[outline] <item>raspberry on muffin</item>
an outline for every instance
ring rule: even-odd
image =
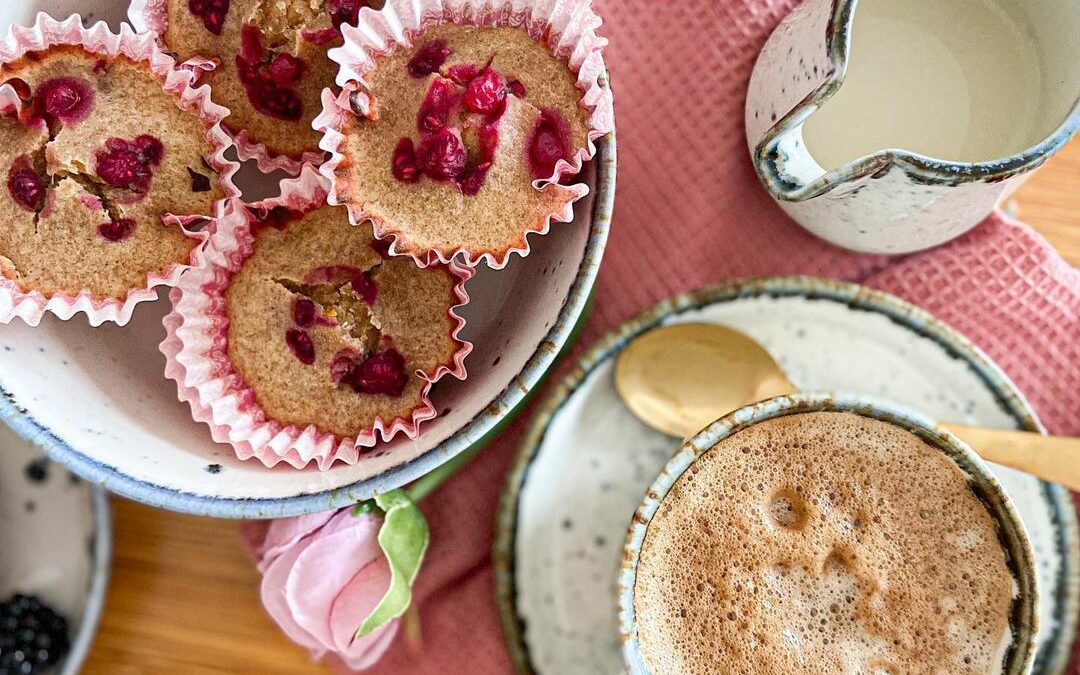
[[[594,33],[600,21],[586,0],[570,0],[555,7],[540,5],[524,9],[472,0],[453,4],[437,1],[388,0],[382,12],[361,12],[358,29],[345,30],[345,45],[330,54],[342,67],[343,94],[324,100],[324,112],[314,123],[326,133],[322,147],[333,154],[320,170],[333,181],[331,203],[348,205],[354,223],[372,220],[377,237],[392,242],[391,253],[410,255],[421,265],[458,258],[471,267],[483,262],[494,268],[504,267],[512,253],[528,255],[528,234],[547,232],[552,220],[570,221],[574,202],[589,192],[585,183],[566,185],[595,153],[594,140],[609,132],[613,124],[610,90],[605,85],[602,49],[607,42]]]
[[[121,301],[177,268],[189,265],[200,238],[186,233],[179,223],[211,216],[214,203],[228,194],[228,178],[221,176],[211,136],[213,125],[167,88],[166,78],[153,70],[151,64],[122,54],[104,55],[78,45],[56,44],[39,51],[28,51],[0,66],[0,81],[14,92],[0,117],[0,162],[6,189],[0,193],[0,271],[24,293],[40,293],[42,297],[90,295],[94,301]]]
[[[462,248],[477,258],[485,253],[497,258],[511,248],[522,248],[526,232],[543,229],[552,215],[566,213],[580,191],[550,183],[538,189],[533,182],[553,178],[558,160],[571,160],[577,149],[587,145],[587,111],[578,105],[581,95],[569,70],[523,31],[515,28],[481,28],[446,24],[430,29],[415,40],[415,46],[376,59],[377,66],[365,78],[374,102],[366,117],[351,118],[345,125],[344,160],[337,177],[347,188],[347,201],[396,237],[395,251],[424,256],[425,251],[443,251],[442,260]]]
[[[324,87],[332,86],[338,69],[327,56],[327,50],[341,44],[340,25],[355,23],[360,8],[370,5],[370,0],[168,0],[162,38],[167,47],[183,60],[195,57],[214,60],[216,67],[207,75],[216,99],[232,111],[226,126],[237,136],[242,158],[261,154],[295,161],[271,165],[299,171],[299,162],[322,156],[318,148],[319,136],[312,128],[312,120],[321,109],[320,96]]]
[[[343,209],[325,207],[303,214],[275,210],[256,226],[252,253],[232,279],[225,295],[228,320],[228,352],[233,366],[250,388],[267,416],[282,423],[304,427],[310,424],[335,435],[353,437],[373,428],[376,420],[406,419],[421,405],[428,382],[440,368],[450,368],[459,345],[452,336],[456,325],[450,313],[458,280],[445,268],[419,269],[408,257],[384,258],[370,233],[350,225]]]
[[[327,184],[308,166],[298,179],[282,182],[282,197],[247,206],[238,200],[227,201],[208,247],[209,266],[186,275],[172,294],[173,312],[165,321],[168,334],[160,349],[167,357],[166,375],[177,381],[180,398],[189,402],[196,420],[208,424],[215,440],[232,444],[240,460],[255,457],[270,467],[283,461],[299,469],[314,461],[323,470],[338,462],[356,464],[367,448],[402,433],[415,439],[422,423],[438,415],[428,396],[433,384],[447,374],[465,379],[464,359],[473,346],[459,337],[465,322],[456,311],[469,300],[463,285],[473,272],[456,264],[420,268],[408,257],[391,257],[369,228],[351,226],[345,208],[326,206]]]

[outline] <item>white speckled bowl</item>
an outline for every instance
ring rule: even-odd
[[[105,492],[78,479],[61,466],[52,463],[36,448],[6,427],[0,426],[0,601],[17,592],[36,595],[68,620],[72,648],[58,670],[64,675],[77,674],[88,653],[103,607],[108,580],[112,546],[110,506]]]
[[[584,310],[606,240],[614,186],[614,138],[602,140],[599,158],[586,169],[596,192],[578,203],[577,218],[537,240],[529,258],[516,259],[502,271],[482,270],[465,286],[472,300],[461,312],[468,322],[461,336],[476,345],[466,362],[468,381],[447,380],[434,386],[431,399],[440,413],[415,441],[403,438],[375,447],[354,466],[336,465],[325,471],[278,466],[270,470],[257,461],[239,461],[231,447],[214,443],[206,427],[194,422],[186,405],[177,402],[175,384],[163,378],[164,358],[156,347],[165,336],[161,322],[170,307],[164,299],[140,306],[129,325],[92,328],[84,321],[47,318],[35,329],[17,322],[0,328],[0,412],[19,433],[41,444],[49,455],[82,476],[126,497],[159,507],[217,517],[264,518],[295,515],[344,506],[400,486],[424,474],[464,450],[496,428],[554,363]]]
[[[476,345],[466,362],[468,382],[440,382],[431,393],[441,416],[427,424],[418,440],[401,439],[378,446],[354,466],[335,466],[325,471],[284,467],[266,468],[256,461],[239,461],[230,446],[215,444],[205,426],[193,422],[186,405],[178,403],[175,385],[163,378],[164,360],[157,347],[165,335],[161,322],[169,307],[165,300],[139,305],[129,325],[91,328],[80,316],[66,322],[49,316],[35,329],[17,322],[0,327],[0,412],[18,433],[40,444],[50,456],[83,477],[131,499],[169,509],[219,517],[262,518],[296,515],[344,506],[400,486],[424,474],[496,430],[552,366],[584,312],[607,239],[615,187],[615,134],[599,139],[597,157],[585,166],[579,179],[590,186],[590,194],[575,204],[575,221],[554,226],[548,235],[534,239],[531,256],[514,259],[504,270],[482,269],[466,286],[472,300],[462,313],[468,322],[462,337]],[[87,16],[97,7],[111,22],[122,20],[124,7],[104,0],[44,0],[17,6],[0,5],[0,27],[13,20],[27,21],[34,6],[66,13],[76,5]],[[247,166],[237,180],[248,199],[274,194],[267,178]]]

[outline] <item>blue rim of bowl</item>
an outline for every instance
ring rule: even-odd
[[[155,507],[198,515],[225,518],[263,519],[303,515],[347,506],[399,487],[428,473],[483,439],[500,425],[503,419],[518,408],[528,392],[534,388],[553,365],[563,346],[571,336],[590,296],[607,242],[613,209],[616,183],[616,135],[614,130],[597,141],[595,196],[584,257],[557,320],[523,368],[490,404],[444,442],[414,459],[375,476],[330,490],[277,498],[221,498],[196,495],[127,476],[112,466],[92,459],[77,451],[31,416],[8,391],[0,387],[0,417],[21,436],[41,447],[48,456],[83,478],[121,496]]]
[[[859,0],[832,0],[831,20],[826,32],[826,48],[832,71],[825,80],[770,128],[753,149],[754,166],[761,180],[772,196],[783,201],[802,202],[829,192],[837,186],[865,176],[878,174],[897,166],[919,183],[950,186],[973,181],[997,182],[1038,167],[1061,149],[1080,129],[1080,91],[1072,107],[1058,127],[1042,140],[1022,151],[999,159],[980,162],[950,162],[899,149],[885,149],[851,161],[799,188],[783,178],[775,164],[781,153],[779,146],[783,138],[793,129],[801,125],[825,103],[838,92],[844,81],[849,60],[853,22]]]
[[[807,276],[756,277],[704,287],[664,299],[608,333],[589,348],[569,374],[551,390],[535,412],[510,470],[498,509],[493,554],[497,607],[514,668],[520,673],[535,673],[525,639],[525,627],[516,607],[515,546],[519,500],[532,465],[544,441],[550,423],[590,374],[637,336],[660,325],[669,318],[715,304],[758,297],[798,297],[835,302],[856,310],[883,315],[894,323],[936,343],[952,357],[965,362],[994,395],[1000,408],[1015,419],[1020,429],[1046,432],[1031,406],[1004,372],[981,350],[949,326],[919,308],[891,294],[847,282]],[[1055,589],[1043,589],[1043,597],[1057,595],[1057,613],[1049,618],[1054,627],[1049,642],[1057,645],[1053,653],[1038,651],[1033,672],[1042,675],[1058,675],[1066,671],[1075,638],[1080,604],[1080,525],[1070,493],[1060,486],[1042,482],[1042,494],[1051,509],[1057,532],[1055,547],[1063,555]]]
[[[802,392],[771,398],[745,406],[727,414],[682,443],[647,489],[628,526],[618,581],[619,630],[624,660],[631,673],[648,674],[649,670],[641,651],[635,602],[637,573],[648,528],[665,498],[691,467],[719,442],[761,422],[809,412],[845,412],[888,423],[916,435],[928,445],[938,450],[965,475],[967,485],[998,525],[998,536],[1021,600],[1013,605],[1009,622],[1011,632],[1025,639],[1012,641],[1004,655],[1009,674],[1019,675],[1031,672],[1039,635],[1039,605],[1038,569],[1033,550],[1019,513],[1001,483],[988,466],[967,444],[920,413],[868,395]]]
[[[107,491],[92,485],[90,491],[95,526],[91,553],[92,563],[92,572],[88,589],[87,601],[79,623],[79,627],[68,654],[62,662],[59,672],[63,675],[77,675],[89,654],[103,612],[110,575],[113,549],[112,518],[110,503]]]

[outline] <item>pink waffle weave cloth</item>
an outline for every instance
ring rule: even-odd
[[[991,356],[1024,392],[1051,433],[1080,435],[1080,276],[1026,225],[996,214],[967,235],[936,250],[899,258],[852,254],[817,240],[788,219],[760,187],[750,161],[743,130],[745,90],[756,55],[767,36],[798,0],[683,0],[679,2],[596,0],[610,44],[606,56],[615,93],[620,162],[614,224],[598,282],[595,310],[576,353],[613,327],[660,299],[698,286],[751,275],[809,274],[855,281],[888,291],[924,308],[968,337]],[[497,614],[491,556],[497,503],[525,424],[522,420],[422,505],[432,528],[432,544],[417,586],[423,645],[419,649],[400,637],[371,673],[422,675],[512,673]],[[1069,673],[1080,673],[1076,653]]]

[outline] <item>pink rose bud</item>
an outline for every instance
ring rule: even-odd
[[[263,575],[260,594],[267,611],[288,637],[310,651],[315,660],[331,654],[353,670],[362,670],[373,666],[388,648],[398,630],[398,619],[362,638],[356,638],[356,630],[379,603],[390,584],[391,572],[377,539],[382,517],[375,514],[352,515],[352,507],[336,511],[247,525],[243,532],[251,553]]]

